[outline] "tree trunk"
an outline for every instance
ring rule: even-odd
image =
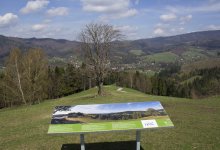
[[[91,78],[91,77],[89,77],[89,89],[91,89],[92,85],[91,81],[92,83]]]
[[[84,79],[83,83],[84,81],[83,86],[83,91],[87,90],[86,89],[86,83]]]
[[[4,84],[3,91],[3,95],[4,107],[7,107],[8,104],[6,100],[6,86]]]
[[[133,80],[131,76],[130,79],[130,88],[133,88]]]
[[[25,101],[23,90],[21,84],[21,79],[20,74],[18,68],[17,59],[15,60],[16,70],[18,82],[18,87],[21,94],[22,100],[26,106],[26,99]]]
[[[98,94],[99,96],[103,96],[103,82],[101,80],[98,84]]]

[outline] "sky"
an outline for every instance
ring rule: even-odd
[[[91,23],[98,23],[109,24],[120,30],[124,34],[126,39],[130,40],[174,35],[199,31],[210,30],[220,30],[220,0],[0,0],[0,35],[26,38],[30,38],[34,37],[39,38],[52,38],[59,39],[78,40],[77,38],[80,32],[85,25]]]
[[[160,109],[164,109],[159,101],[154,101],[152,102],[140,102],[124,103],[102,104],[84,105],[78,105],[71,107],[69,111],[58,111],[53,115],[65,114],[72,113],[70,112],[75,112],[75,113],[79,112],[87,114],[91,114],[112,113],[116,112],[133,111],[145,111],[149,108]]]

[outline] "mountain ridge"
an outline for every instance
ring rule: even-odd
[[[188,33],[178,35],[163,37],[150,38],[134,40],[115,41],[115,45],[116,44],[121,46],[112,49],[112,56],[122,57],[126,55],[129,55],[129,51],[134,50],[141,50],[146,55],[157,53],[159,52],[174,51],[178,53],[181,51],[185,51],[189,46],[202,48],[209,51],[212,50],[220,50],[220,30],[213,30],[209,31],[204,31]],[[24,51],[31,48],[40,48],[44,50],[46,54],[50,57],[57,57],[66,58],[72,56],[80,57],[81,53],[80,46],[80,41],[72,41],[64,39],[40,38],[29,38],[9,37],[0,35],[0,59],[3,60],[8,56],[10,51],[14,48],[18,48]]]

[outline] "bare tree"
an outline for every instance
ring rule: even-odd
[[[45,98],[46,98],[47,92],[46,94],[47,89],[46,87],[48,83],[47,84],[48,72],[48,60],[45,54],[44,54],[43,50],[39,49],[31,49],[23,55],[23,59],[22,64],[24,68],[23,73],[23,77],[25,81],[24,85],[25,89],[26,96],[29,102],[33,103],[38,102],[38,103]]]
[[[103,95],[103,86],[104,78],[107,72],[110,65],[109,52],[112,46],[112,42],[119,39],[121,36],[120,31],[113,28],[113,26],[107,24],[91,23],[92,24],[85,25],[80,34],[81,47],[84,52],[85,59],[85,63],[92,69],[95,76],[98,88],[98,95]]]
[[[1,83],[0,84],[4,87],[3,96],[8,98],[7,99],[11,102],[11,106],[13,104],[21,104],[21,103],[25,104],[38,102],[39,103],[42,99],[47,98],[47,91],[48,67],[47,58],[43,52],[43,51],[38,49],[34,49],[30,50],[23,54],[20,53],[22,52],[18,49],[13,49],[15,50],[12,50],[9,57],[6,62],[6,67],[4,71],[4,76]]]
[[[7,85],[9,88],[10,89],[12,89],[13,93],[17,93],[20,97],[21,98],[23,103],[26,104],[27,104],[26,97],[25,99],[24,93],[22,81],[22,73],[24,68],[21,65],[22,58],[21,53],[22,52],[18,49],[15,49],[10,52],[10,55],[6,63],[6,68],[5,70],[6,74],[6,78],[9,84]],[[13,86],[15,86],[15,88],[11,88]],[[16,92],[17,91],[19,92]]]

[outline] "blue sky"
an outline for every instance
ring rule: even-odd
[[[160,109],[164,109],[159,101],[153,101],[151,102],[140,102],[124,103],[106,104],[102,104],[84,105],[77,105],[72,107],[70,111],[58,111],[54,114],[56,115],[61,114],[67,114],[73,112],[80,112],[89,114],[106,113],[122,112],[127,111],[145,111],[149,108]]]
[[[209,30],[216,30],[220,29],[220,0],[115,0],[117,1],[109,0],[0,0],[0,34],[2,35],[29,38],[33,37],[42,38],[50,38],[63,39],[76,40],[80,31],[84,25],[93,22],[107,23],[112,25],[117,29],[121,30],[123,34],[125,34],[127,39],[135,39],[174,35],[198,31]]]

